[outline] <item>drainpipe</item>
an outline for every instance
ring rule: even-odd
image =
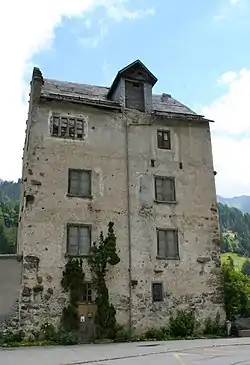
[[[128,124],[128,120],[127,115],[123,114],[125,118],[125,138],[126,160],[126,172],[127,194],[127,214],[128,222],[127,220],[128,228],[128,246],[129,266],[128,270],[129,278],[129,335],[131,338],[132,332],[132,269],[132,253],[131,244],[132,240],[131,229],[131,218],[130,189],[130,185],[129,152],[129,146],[128,129],[129,125]]]

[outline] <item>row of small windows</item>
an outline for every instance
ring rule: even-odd
[[[90,251],[91,243],[91,225],[77,224],[68,224],[67,229],[67,254],[74,257],[81,256],[88,256]],[[158,228],[157,231],[157,258],[162,259],[179,259],[179,253],[178,234],[177,230],[173,229],[162,229]]]
[[[51,130],[51,135],[54,137],[58,137],[72,139],[84,139],[84,119],[80,118],[54,115],[51,118],[51,122],[50,126]],[[170,130],[157,130],[157,144],[159,149],[171,149]]]
[[[85,198],[91,197],[91,170],[84,170],[70,169],[69,171],[68,194],[72,196]],[[155,176],[155,200],[159,202],[176,202],[175,181],[174,177],[159,176]]]

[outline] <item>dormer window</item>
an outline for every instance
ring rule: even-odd
[[[131,109],[135,109],[141,111],[145,111],[144,90],[144,84],[140,82],[128,81],[127,79],[125,82],[125,107]]]

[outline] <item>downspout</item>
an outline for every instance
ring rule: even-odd
[[[130,189],[130,175],[129,154],[129,148],[128,127],[129,127],[128,123],[128,119],[124,112],[125,124],[125,138],[126,160],[126,172],[127,194],[127,213],[128,223],[127,221],[128,227],[128,250],[129,266],[128,270],[129,282],[129,335],[131,338],[132,334],[132,250],[131,245],[132,241],[131,228],[131,216]]]

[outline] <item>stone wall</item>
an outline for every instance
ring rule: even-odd
[[[30,115],[30,128],[29,147],[24,156],[23,183],[24,202],[20,217],[19,250],[24,258],[20,317],[22,327],[30,328],[48,319],[58,322],[66,300],[60,285],[62,274],[66,261],[66,223],[92,224],[92,240],[96,241],[101,230],[106,231],[109,220],[114,221],[117,238],[117,245],[121,262],[108,273],[108,282],[110,297],[116,308],[118,322],[127,325],[129,320],[129,256],[127,182],[125,125],[128,124],[129,188],[131,203],[131,252],[132,258],[131,277],[139,283],[132,288],[132,323],[137,332],[152,326],[162,326],[173,309],[195,305],[199,316],[214,315],[218,309],[223,313],[220,288],[219,234],[209,125],[205,122],[185,122],[154,118],[149,115],[133,111],[121,113],[101,110],[82,105],[64,104],[50,101],[34,106]],[[85,117],[86,134],[83,142],[49,137],[49,124],[52,111],[63,114]],[[156,260],[156,228],[178,228],[180,261]],[[92,199],[80,199],[67,196],[68,168],[92,169]],[[154,200],[154,175],[175,176],[177,204],[157,204]],[[169,151],[157,149],[157,131],[158,127],[170,129],[173,149]],[[164,303],[152,303],[151,285],[153,281],[161,281],[164,285]],[[87,280],[92,278],[85,261],[84,268]],[[152,168],[151,160],[155,161]]]

